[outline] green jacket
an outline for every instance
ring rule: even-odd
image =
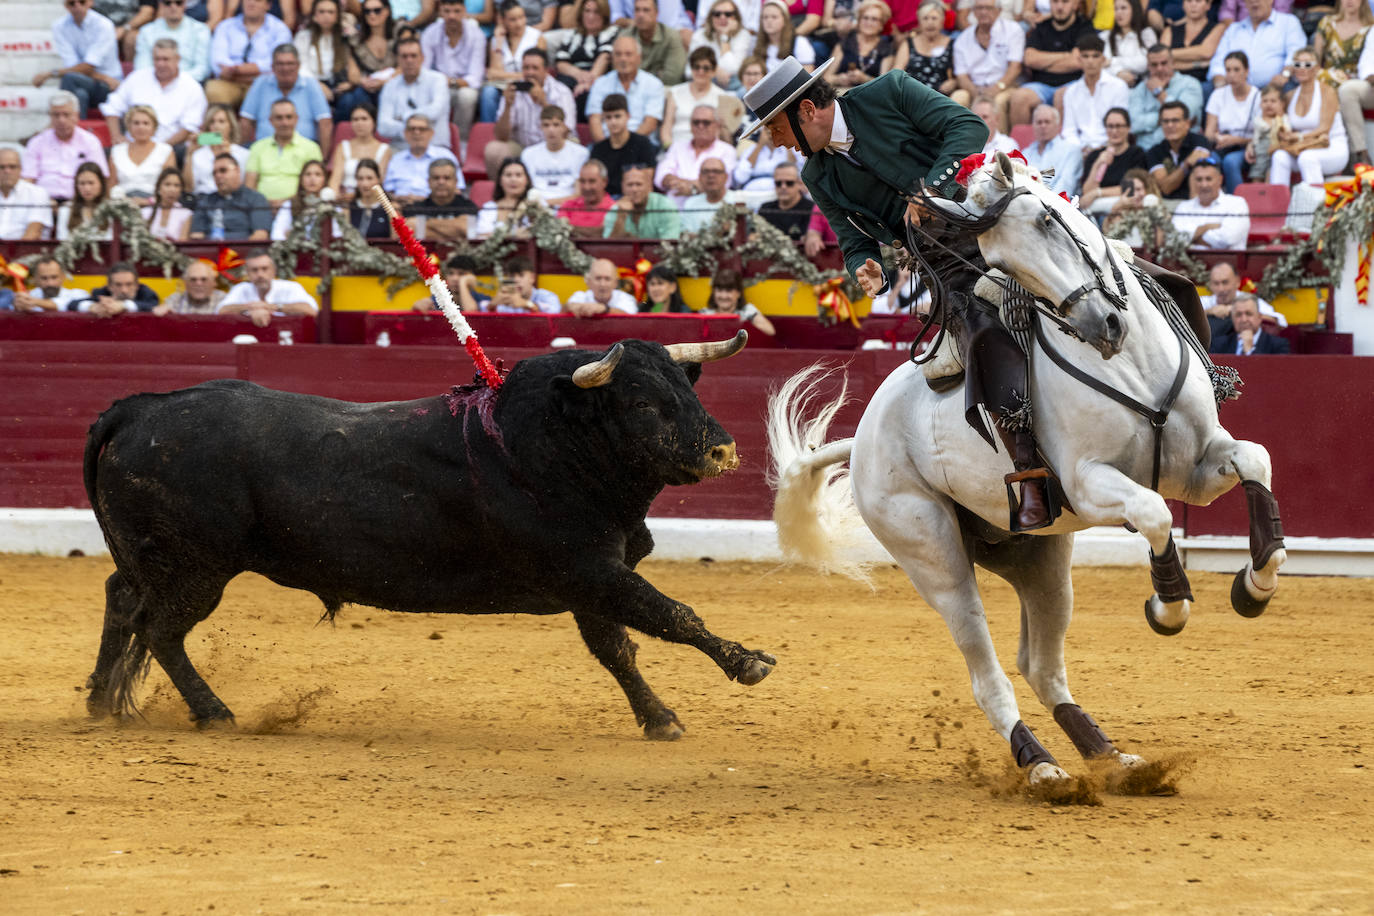
[[[621,30],[618,37],[629,35],[639,43],[642,56],[640,69],[655,76],[667,87],[684,82],[687,58],[687,53],[677,29],[670,29],[660,22],[656,24],[653,40],[646,44],[639,35],[637,29],[632,25]]]
[[[901,71],[895,70],[852,89],[836,101],[855,140],[850,152],[865,168],[859,168],[835,153],[819,152],[808,160],[803,171],[804,183],[837,235],[847,269],[851,275],[869,258],[881,261],[878,243],[905,239],[905,203],[892,186],[914,192],[922,178],[931,189],[950,197],[957,186],[955,178],[963,158],[981,151],[989,136],[985,123],[968,110]]]

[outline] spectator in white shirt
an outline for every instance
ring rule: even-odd
[[[1129,86],[1133,88],[1148,70],[1147,51],[1159,41],[1156,30],[1148,25],[1145,4],[1138,0],[1114,0],[1114,22],[1110,29],[1103,30],[1100,34],[1106,46],[1108,61],[1107,72],[1123,80]]]
[[[608,259],[600,258],[593,261],[584,277],[588,289],[572,293],[567,304],[567,311],[578,317],[593,317],[615,312],[635,315],[638,311],[638,304],[632,296],[618,288],[619,277],[616,265]]]
[[[998,131],[998,105],[990,98],[985,96],[975,100],[971,106],[971,111],[986,123],[990,135],[982,151],[986,155],[991,155],[997,152],[1010,152],[1016,148],[1016,143],[1011,137]]]
[[[1189,178],[1191,198],[1179,204],[1173,215],[1174,229],[1190,236],[1192,245],[1218,250],[1236,250],[1244,248],[1249,234],[1250,220],[1248,205],[1242,197],[1221,193],[1222,175],[1220,165],[1213,156],[1195,163]]]
[[[109,93],[117,88],[124,74],[120,63],[116,27],[112,21],[92,9],[92,0],[64,0],[69,13],[53,24],[54,43],[61,62],[60,69],[40,72],[33,77],[33,86],[40,87],[51,77],[60,77],[60,89],[75,94],[82,118],[107,98]]]
[[[576,124],[576,107],[571,90],[549,73],[547,52],[540,48],[530,48],[521,55],[522,80],[507,83],[502,91],[493,131],[494,137],[483,150],[488,175],[494,176],[505,159],[518,157],[524,148],[542,141],[541,121],[544,106],[554,105],[563,109],[566,124]]]
[[[581,167],[589,158],[587,147],[568,141],[569,129],[562,109],[555,105],[546,105],[541,112],[541,131],[545,141],[524,149],[520,156],[530,175],[534,187],[548,204],[555,206],[577,193],[577,180]]]
[[[178,46],[183,71],[200,84],[209,76],[211,31],[206,24],[187,15],[185,0],[160,0],[156,5],[157,18],[137,29],[134,70],[152,67],[154,46],[159,39],[172,39]]]
[[[66,288],[62,285],[67,275],[55,257],[46,256],[35,263],[31,275],[32,288],[27,292],[16,293],[14,299],[14,310],[21,312],[65,311],[71,303],[87,298],[88,294],[85,290],[77,288]]]
[[[38,240],[44,238],[52,228],[53,221],[51,200],[46,192],[36,185],[21,179],[21,158],[19,153],[11,148],[2,148],[0,152],[0,240]]]
[[[1025,46],[1025,33],[1019,25],[1000,16],[997,0],[973,0],[973,17],[976,24],[964,30],[953,43],[953,71],[960,88],[969,93],[973,99],[986,98],[993,102],[997,123],[1006,124],[1008,99],[1014,91],[1021,72]]]
[[[426,66],[445,77],[450,95],[450,111],[461,137],[467,138],[476,113],[480,88],[484,80],[486,63],[486,38],[477,22],[467,14],[464,0],[438,0],[439,19],[425,28],[420,37]]]
[[[190,75],[181,72],[178,46],[172,38],[162,38],[154,44],[151,68],[132,72],[100,107],[110,132],[112,146],[126,141],[121,128],[123,118],[133,105],[148,105],[156,113],[158,125],[152,139],[176,147],[198,132],[206,112],[207,102],[202,88]]]
[[[1106,144],[1107,138],[1103,123],[1107,112],[1114,108],[1125,108],[1129,102],[1129,90],[1124,80],[1103,71],[1106,64],[1102,39],[1093,32],[1081,36],[1076,44],[1076,51],[1083,76],[1067,85],[1063,98],[1063,125],[1061,133],[1065,139],[1081,148],[1082,153]]]
[[[395,138],[402,135],[407,117],[417,113],[426,115],[436,127],[435,144],[446,149],[451,147],[450,116],[450,96],[447,79],[440,72],[424,68],[424,56],[421,42],[413,37],[400,40],[396,47],[398,73],[383,86],[379,97],[377,131],[380,136]]]
[[[234,286],[220,303],[217,310],[217,314],[242,314],[250,318],[256,327],[267,327],[274,316],[302,315],[314,316],[318,311],[318,306],[306,290],[297,282],[277,279],[275,263],[268,252],[260,250],[249,254],[244,263],[247,280]]]

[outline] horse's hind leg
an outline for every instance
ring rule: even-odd
[[[1278,570],[1287,559],[1277,502],[1269,488],[1271,483],[1271,466],[1267,450],[1255,443],[1236,440],[1229,461],[1240,479],[1245,492],[1250,524],[1250,560],[1236,575],[1231,594],[1233,608],[1244,617],[1256,617],[1265,610],[1278,585]]]
[[[101,639],[94,670],[86,683],[90,691],[86,701],[88,712],[92,717],[101,718],[112,712],[111,699],[112,679],[116,665],[124,654],[133,635],[133,619],[139,603],[138,595],[120,572],[116,571],[106,579],[106,604]]]
[[[624,625],[576,610],[573,615],[584,641],[592,653],[615,678],[626,694],[637,722],[644,727],[645,737],[654,740],[675,740],[683,734],[684,729],[671,709],[667,708],[642,678],[635,663],[636,645],[629,637]]]

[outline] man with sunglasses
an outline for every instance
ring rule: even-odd
[[[207,100],[212,104],[225,104],[237,110],[253,81],[271,69],[273,51],[279,46],[292,43],[292,33],[282,21],[268,12],[268,0],[242,0],[240,13],[219,23],[213,32],[210,57],[213,76],[205,85]]]
[[[800,173],[795,165],[784,163],[774,169],[775,198],[764,202],[759,208],[759,216],[784,233],[794,242],[801,241],[808,230],[815,205],[813,201],[804,195]]]
[[[75,95],[78,101],[79,117],[85,117],[117,88],[123,77],[114,23],[91,8],[91,0],[65,0],[66,14],[52,26],[55,48],[61,60],[61,68],[36,74],[32,80],[34,87],[41,87],[49,78],[60,78],[60,88]]]
[[[177,43],[180,57],[180,71],[188,75],[198,83],[203,83],[210,74],[210,54],[211,32],[207,25],[186,15],[186,0],[156,0],[157,18],[138,29],[135,45],[134,70],[145,69],[152,66],[153,46],[160,39],[170,39]]]
[[[1187,199],[1188,178],[1193,168],[1201,161],[1213,155],[1205,137],[1191,129],[1192,122],[1184,102],[1170,101],[1161,106],[1159,120],[1164,139],[1147,151],[1147,165],[1165,197],[1174,200]]]
[[[705,160],[709,158],[722,160],[732,170],[736,161],[736,153],[733,146],[719,139],[719,127],[714,106],[698,105],[691,113],[691,136],[670,146],[659,163],[655,173],[655,185],[668,195],[676,206],[688,197],[699,192],[699,174]]]

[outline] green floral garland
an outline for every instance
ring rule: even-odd
[[[39,259],[50,256],[56,259],[68,274],[73,273],[78,263],[85,257],[104,265],[103,247],[108,241],[102,237],[111,227],[117,226],[118,236],[123,247],[123,260],[136,265],[153,265],[169,277],[183,269],[192,260],[171,243],[153,236],[139,209],[133,202],[123,198],[106,200],[96,206],[90,219],[76,228],[47,255],[36,253],[17,260],[31,270]]]
[[[1179,271],[1196,283],[1205,283],[1208,273],[1206,266],[1193,257],[1188,250],[1192,243],[1191,236],[1174,228],[1170,212],[1162,204],[1125,212],[1115,217],[1107,234],[1114,239],[1126,240],[1134,233],[1138,233],[1141,243],[1140,247],[1147,259],[1160,265],[1176,265]],[[1156,247],[1155,240],[1162,235],[1163,243]]]
[[[576,275],[585,275],[594,259],[577,245],[572,236],[572,226],[568,221],[558,218],[556,213],[540,202],[527,207],[527,213],[530,219],[532,236],[538,249],[553,254]]]
[[[1337,210],[1325,205],[1315,214],[1311,236],[1292,245],[1284,255],[1266,270],[1257,286],[1259,296],[1271,301],[1286,290],[1303,287],[1319,287],[1338,283],[1343,270],[1348,245],[1366,243],[1374,236],[1374,193],[1360,193]],[[1326,270],[1326,276],[1320,276],[1307,269],[1313,258]]]

